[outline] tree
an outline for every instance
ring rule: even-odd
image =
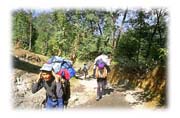
[[[14,44],[19,44],[19,46],[25,49],[29,48],[28,47],[28,41],[29,37],[28,32],[29,27],[28,22],[28,15],[26,11],[22,9],[20,10],[16,10],[18,11],[13,12],[13,30],[12,28],[13,34],[13,40]]]
[[[87,9],[66,9],[60,10],[56,9],[40,12],[37,16],[36,11],[30,10],[21,10],[23,9],[13,12],[13,40],[14,44],[18,44],[18,41],[23,48],[31,50],[44,55],[57,55],[62,56],[69,57],[74,54],[76,54],[78,58],[84,60],[93,59],[97,56],[99,52],[106,52],[104,53],[112,52],[115,59],[121,63],[123,63],[122,60],[126,60],[126,66],[129,63],[133,64],[137,66],[145,65],[150,67],[156,63],[165,59],[166,55],[165,51],[167,51],[166,43],[167,39],[167,26],[166,26],[168,17],[166,9],[125,9],[107,10],[103,9],[99,10]]]
[[[32,12],[33,11],[29,10],[29,20],[28,18],[29,24],[29,46],[28,50],[31,50],[32,48],[32,35],[33,31],[32,33],[33,26],[32,21],[33,23]]]
[[[126,65],[128,64],[127,60],[129,60],[129,62],[133,62],[133,65],[138,67],[142,66],[150,68],[157,64],[157,62],[162,62],[167,62],[164,60],[162,61],[162,57],[166,60],[167,53],[165,53],[165,50],[167,50],[166,43],[167,35],[166,20],[167,14],[166,10],[160,9],[155,9],[149,10],[143,9],[140,9],[136,10],[129,10],[129,14],[130,18],[128,18],[126,22],[129,26],[129,27],[125,33],[121,36],[120,40],[116,49],[116,56],[118,61],[119,59],[121,63],[126,63]],[[164,36],[163,38],[161,37]],[[123,61],[126,60],[125,62]]]
[[[48,46],[48,42],[51,36],[53,31],[52,24],[52,20],[48,13],[42,12],[44,13],[42,13],[37,17],[35,19],[35,27],[37,30],[38,34],[35,46],[35,51],[42,54],[47,55],[49,50],[50,50]]]

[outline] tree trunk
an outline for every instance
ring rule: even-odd
[[[146,58],[148,58],[150,54],[150,50],[152,45],[152,41],[156,33],[159,23],[159,22],[161,11],[158,13],[157,9],[156,11],[157,19],[157,23],[156,24],[153,32],[149,41],[148,47],[147,51]]]
[[[117,39],[115,43],[115,48],[117,48],[119,40],[122,34],[121,35],[123,27],[127,14],[128,10],[127,8],[124,13],[123,20],[122,19],[121,25],[119,29],[119,33]]]
[[[30,51],[32,47],[32,12],[30,10],[29,21],[29,49],[28,50]]]
[[[137,59],[137,65],[139,65],[139,58],[140,54],[141,42],[141,38],[139,38],[138,42],[139,40],[138,45]]]
[[[102,31],[100,26],[98,22],[98,28],[100,32],[101,37],[102,35]]]
[[[30,22],[30,27],[29,31],[30,29],[29,40],[29,49],[28,50],[30,51],[32,47],[32,24]]]
[[[114,13],[113,14],[111,17],[114,25],[113,27],[114,27],[112,30],[112,40],[113,40],[112,44],[112,48],[115,48],[115,44],[116,40],[115,35],[116,30],[115,27],[116,20],[118,16],[118,11],[117,11]]]
[[[47,55],[48,49],[48,40],[46,40],[45,43],[45,55]]]
[[[94,31],[93,22],[94,21],[90,20],[91,30],[93,36]]]

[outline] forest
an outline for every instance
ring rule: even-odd
[[[54,9],[17,9],[12,12],[12,38],[13,48],[19,48],[27,50],[34,53],[39,54],[50,57],[50,56],[55,55],[61,56],[66,58],[70,58],[74,54],[76,55],[78,61],[86,61],[84,62],[93,61],[100,53],[111,54],[112,56],[112,65],[115,65],[114,68],[122,68],[128,73],[140,73],[140,75],[146,74],[151,71],[158,66],[162,71],[163,75],[158,75],[156,77],[165,78],[167,69],[168,51],[168,30],[169,18],[168,9],[164,8],[149,8],[151,9],[143,8],[127,8],[125,9]],[[136,87],[138,85],[142,87],[143,85],[136,83]],[[163,91],[163,95],[160,97],[164,96],[164,88]],[[114,77],[114,73],[110,75]]]
[[[12,38],[14,46],[23,48],[33,52],[48,56],[55,55],[59,55],[67,57],[75,53],[80,60],[92,60],[97,56],[99,52],[112,53],[113,59],[121,65],[127,66],[140,67],[150,68],[154,65],[158,63],[165,65],[167,58],[167,44],[168,30],[167,26],[168,22],[168,13],[166,9],[127,9],[125,10],[121,9],[113,10],[109,11],[104,9],[97,10],[91,9],[66,9],[60,10],[56,9],[46,10],[39,12],[36,10],[24,9],[20,9],[12,12],[12,22],[13,26],[12,30],[13,34]]]

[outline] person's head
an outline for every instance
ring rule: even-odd
[[[41,70],[41,76],[43,80],[48,81],[52,78],[52,68],[53,68],[51,64],[44,64],[40,70]]]
[[[52,72],[50,71],[41,71],[41,76],[43,80],[48,81],[52,79]]]
[[[111,58],[112,55],[111,52],[108,52],[107,54],[108,58]]]

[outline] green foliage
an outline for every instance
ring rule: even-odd
[[[13,12],[13,20],[12,18],[13,22],[12,20],[13,24],[12,22],[13,26],[13,40],[14,44],[20,43],[20,47],[25,48],[29,47],[28,46],[28,31],[29,33],[28,28],[29,28],[28,23],[28,13],[26,11],[22,10],[17,10],[19,11]]]
[[[115,50],[117,50],[117,53],[115,54],[120,55],[117,57],[124,57],[129,59],[130,61],[130,59],[135,60],[136,54],[137,56],[138,46],[138,40],[134,37],[133,36],[134,34],[130,32],[127,32],[129,33],[123,35],[119,43],[119,47]]]
[[[140,68],[141,67],[148,68],[146,67],[151,68],[155,65],[159,63],[160,64],[165,65],[167,57],[168,56],[166,44],[167,34],[166,25],[164,15],[162,11],[157,9],[153,9],[153,10],[148,12],[146,11],[140,10],[133,14],[136,16],[134,17],[125,22],[130,24],[128,25],[132,25],[133,28],[129,30],[125,33],[123,34],[118,43],[118,46],[115,51],[115,59],[120,62],[121,65],[131,67],[131,68],[136,67]],[[152,14],[153,12],[154,10],[156,14]],[[157,14],[159,15],[157,18]],[[166,14],[165,10],[164,13]]]
[[[30,35],[32,39],[32,51],[48,56],[60,54],[60,56],[70,57],[72,53],[76,53],[78,58],[81,60],[93,60],[97,56],[100,51],[106,53],[111,52],[114,60],[113,61],[117,62],[121,65],[132,67],[141,67],[139,66],[151,67],[158,63],[165,64],[168,55],[166,46],[168,29],[166,25],[167,24],[168,16],[166,9],[157,9],[145,10],[147,9],[126,10],[118,9],[114,11],[86,9],[87,10],[75,9],[66,9],[62,10],[54,9],[53,10],[41,12],[37,15],[33,14],[37,11],[31,12],[27,10],[17,10],[13,12],[13,41],[15,45],[20,43],[21,47],[27,49],[30,42]],[[31,23],[32,20],[32,37],[30,34],[29,27]],[[33,18],[30,20],[28,19]]]

